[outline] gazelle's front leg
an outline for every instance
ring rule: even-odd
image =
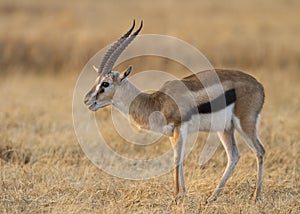
[[[181,125],[181,127],[176,127],[174,131],[173,137],[170,138],[171,143],[174,151],[174,167],[175,165],[174,174],[174,182],[175,190],[174,192],[176,205],[180,198],[184,198],[186,190],[185,188],[184,175],[183,168],[184,152],[187,134],[187,125]]]

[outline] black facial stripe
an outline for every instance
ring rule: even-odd
[[[96,100],[99,94],[100,93],[104,93],[105,91],[105,87],[106,89],[109,85],[109,83],[107,82],[102,82],[100,86],[98,92],[97,90],[96,98]]]
[[[225,92],[225,93],[223,96],[223,94],[219,96],[215,99],[210,102],[204,103],[197,106],[199,115],[200,114],[206,114],[216,112],[221,110],[228,106],[236,101],[236,96],[235,89],[231,89]],[[225,95],[225,104],[224,101],[224,95]],[[226,106],[223,105],[226,104]]]
[[[105,91],[103,87],[100,87],[95,96],[95,99],[98,99],[99,94],[104,92]]]

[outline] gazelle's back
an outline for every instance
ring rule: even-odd
[[[199,89],[203,88],[203,85],[207,86],[209,85],[221,83],[224,88],[224,90],[229,87],[233,87],[237,92],[238,97],[240,95],[239,94],[249,90],[254,90],[254,91],[262,93],[264,96],[264,92],[263,87],[255,78],[250,75],[243,72],[234,70],[216,69],[215,72],[211,70],[203,71],[199,72],[199,73],[188,76],[182,79],[183,83],[188,83],[187,86],[189,85],[193,85]]]
[[[235,113],[238,116],[243,116],[240,114],[246,114],[251,112],[251,114],[259,114],[262,108],[264,101],[264,89],[261,83],[258,82],[255,78],[248,74],[238,71],[234,70],[216,69],[215,72],[210,70],[200,72],[196,74],[181,79],[190,90],[203,90],[204,85],[206,89],[212,86],[212,85],[221,83],[223,88],[224,92],[231,89],[234,89],[236,94]],[[250,110],[250,112],[247,111]]]

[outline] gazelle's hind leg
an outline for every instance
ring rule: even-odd
[[[176,127],[174,133],[173,137],[170,138],[171,143],[174,151],[174,168],[175,166],[174,173],[174,182],[175,190],[174,192],[176,205],[180,199],[184,200],[183,199],[185,196],[186,191],[184,179],[183,165],[184,157],[184,152],[187,135],[187,125],[183,124],[180,128]]]
[[[235,141],[234,134],[234,128],[232,127],[228,130],[223,131],[225,132],[219,132],[218,135],[225,149],[228,159],[227,166],[221,179],[213,194],[208,198],[207,202],[211,202],[217,199],[218,196],[222,190],[233,171],[239,159],[239,152]]]
[[[239,119],[237,118],[234,119],[235,123],[235,126],[238,131],[255,154],[256,155],[257,163],[257,179],[256,188],[254,196],[254,198],[256,202],[260,200],[261,200],[261,191],[263,175],[264,159],[265,150],[258,136],[258,125],[259,115],[255,118],[247,117],[243,117]]]

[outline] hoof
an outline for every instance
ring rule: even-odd
[[[216,197],[212,196],[211,196],[206,200],[206,204],[209,204],[215,201],[216,201]]]
[[[175,204],[178,205],[178,203],[181,197],[180,193],[178,193],[175,198]]]
[[[181,194],[182,193],[178,193],[175,198],[175,202],[177,206],[181,200],[183,202],[184,197],[185,199],[185,193]]]
[[[257,191],[255,191],[253,195],[254,195],[254,200],[255,204],[259,204],[261,201],[261,193],[257,193]]]
[[[256,196],[255,194],[254,200],[255,204],[260,204],[262,201],[260,196]]]

